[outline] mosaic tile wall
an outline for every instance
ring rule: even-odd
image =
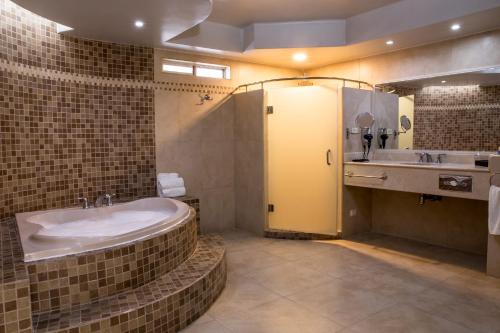
[[[500,143],[500,86],[481,87],[477,86],[455,87],[429,87],[419,90],[405,90],[403,94],[415,94],[414,129],[414,149],[482,151],[496,151]]]
[[[151,86],[139,85],[136,80],[153,83],[153,49],[76,39],[56,34],[55,24],[26,11],[7,0],[0,0],[0,147],[0,183],[2,187],[0,194],[0,217],[9,216],[18,212],[75,205],[79,196],[87,196],[92,199],[100,192],[113,192],[122,197],[137,197],[155,195],[154,91]]]

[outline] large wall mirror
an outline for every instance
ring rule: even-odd
[[[444,150],[467,151],[496,151],[500,145],[500,68],[491,68],[480,71],[385,84],[381,86],[383,91],[398,95],[398,121],[401,127],[393,148],[404,149]]]

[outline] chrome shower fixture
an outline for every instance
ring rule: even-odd
[[[205,101],[212,101],[213,99],[213,97],[208,94],[203,94],[205,95],[199,94],[200,102],[196,104],[199,105],[204,105]]]

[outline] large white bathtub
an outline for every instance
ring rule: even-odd
[[[85,209],[77,208],[61,209],[15,214],[21,238],[25,261],[27,262],[112,247],[161,234],[170,230],[190,217],[190,211],[189,206],[179,201],[166,198],[148,198],[106,207]]]

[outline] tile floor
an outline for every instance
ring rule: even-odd
[[[347,240],[313,242],[265,239],[238,230],[224,233],[227,247],[228,280],[226,288],[217,301],[206,314],[186,329],[182,333],[272,332],[277,333],[368,332],[372,333],[383,332],[485,332],[500,333],[500,280],[484,275],[485,258],[442,248],[386,236],[370,234]]]

